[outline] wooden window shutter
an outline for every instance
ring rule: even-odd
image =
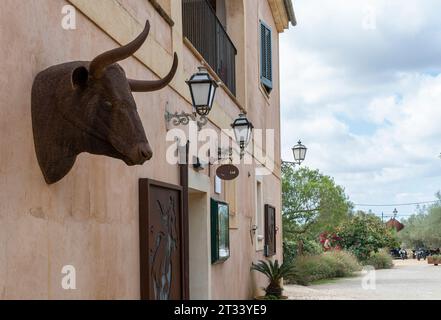
[[[272,70],[272,32],[269,26],[262,22],[260,23],[261,31],[260,29],[261,35],[261,46],[260,50],[261,60],[260,76],[261,82],[269,93],[273,87],[272,79],[273,81]]]
[[[276,232],[277,234],[276,225],[276,209],[272,206],[265,204],[265,218],[265,251],[264,249],[265,256],[270,257],[276,255]]]

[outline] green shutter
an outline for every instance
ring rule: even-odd
[[[272,80],[273,79],[272,72],[272,33],[270,28],[266,24],[261,21],[260,25],[261,41],[261,48],[260,53],[261,59],[260,78],[262,83],[270,93],[273,87]]]

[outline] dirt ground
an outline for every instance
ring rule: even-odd
[[[394,260],[394,269],[382,270],[377,270],[367,276],[366,272],[358,274],[356,277],[333,280],[327,283],[309,286],[285,285],[285,295],[295,300],[386,300],[441,300],[441,266],[428,265],[426,261],[410,260]]]

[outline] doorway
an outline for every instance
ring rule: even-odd
[[[203,174],[189,171],[189,214],[188,212],[189,225],[189,293],[191,300],[207,300],[211,299],[211,260],[210,205],[210,181],[209,177]]]

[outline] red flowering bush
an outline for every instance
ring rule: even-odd
[[[337,251],[341,250],[341,248],[340,244],[341,238],[336,234],[334,233],[324,232],[319,235],[319,242],[322,244],[324,251]]]

